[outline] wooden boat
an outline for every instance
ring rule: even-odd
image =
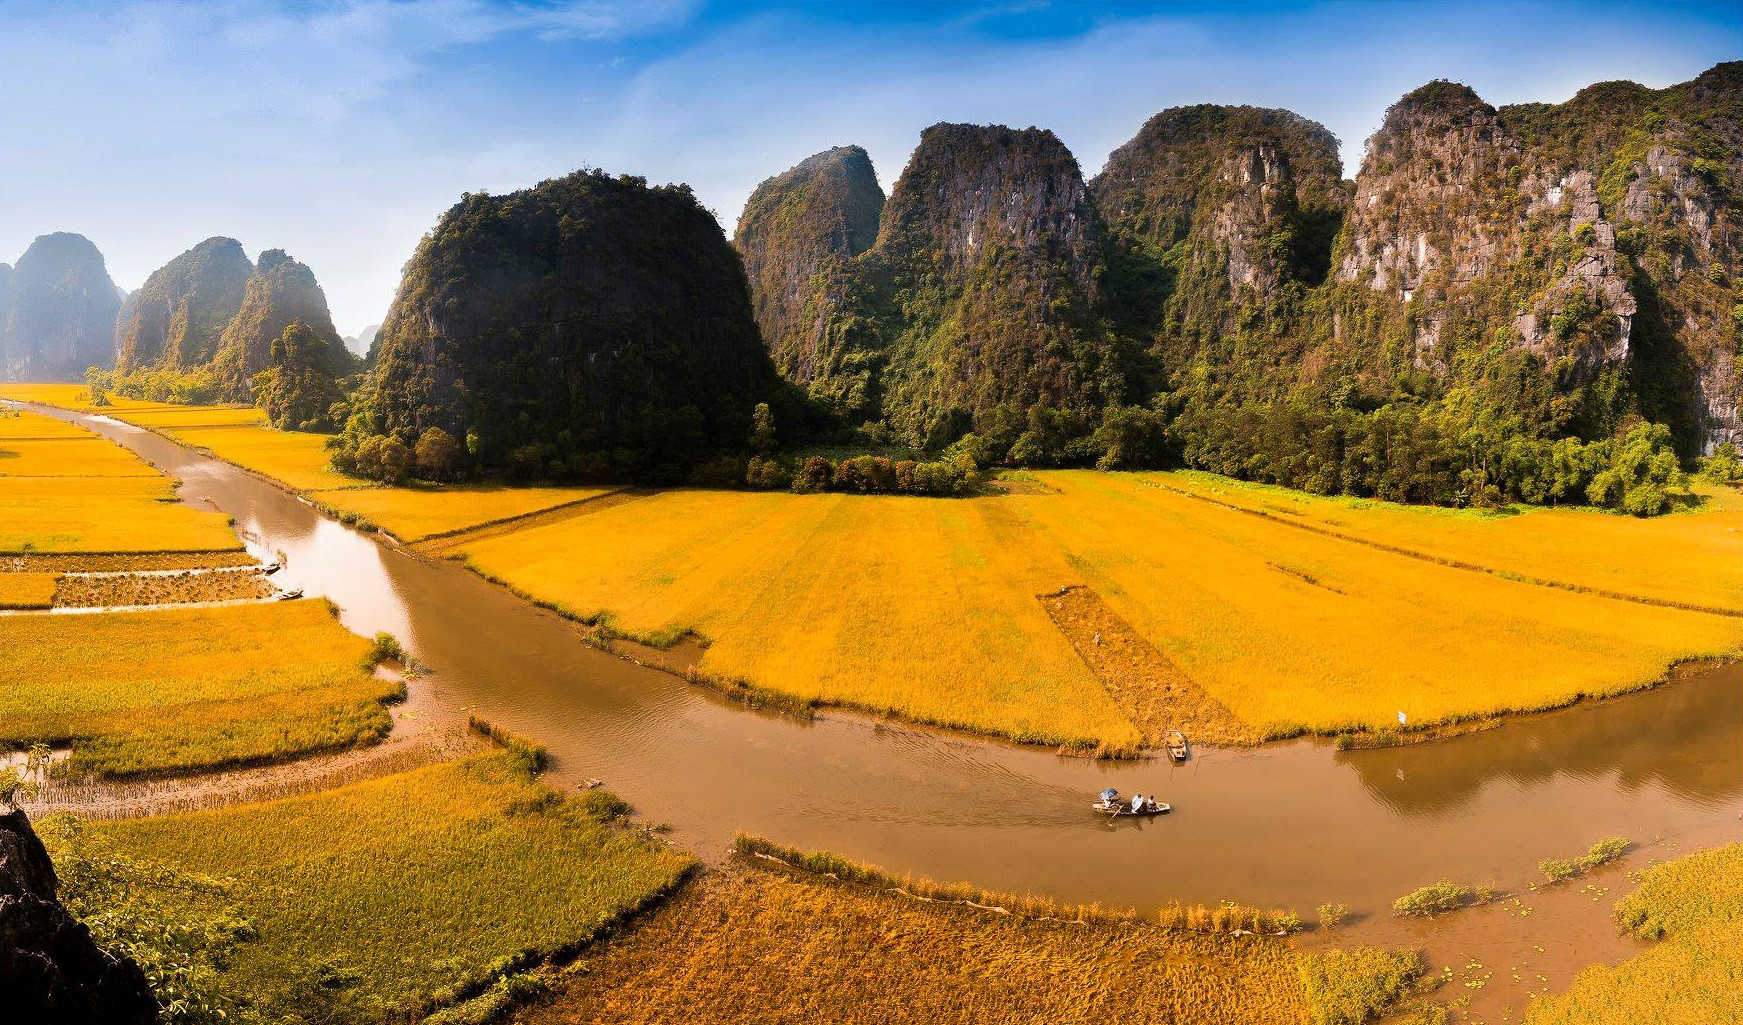
[[[1178,730],[1172,730],[1165,737],[1166,748],[1171,759],[1176,762],[1185,762],[1189,756],[1189,749],[1187,740],[1184,734]]]
[[[1165,802],[1156,802],[1153,806],[1148,805],[1138,810],[1133,809],[1129,800],[1110,803],[1103,801],[1092,804],[1092,810],[1110,818],[1127,817],[1149,817],[1169,813],[1172,806]]]

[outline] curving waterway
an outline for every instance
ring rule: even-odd
[[[649,819],[673,824],[680,842],[706,855],[719,854],[737,829],[941,879],[1145,909],[1175,900],[1243,902],[1305,909],[1332,900],[1375,911],[1406,890],[1444,876],[1522,886],[1545,855],[1570,856],[1607,834],[1702,847],[1743,837],[1743,665],[1706,670],[1650,692],[1523,719],[1465,737],[1396,749],[1341,753],[1306,740],[1254,750],[1203,749],[1184,767],[1161,762],[1099,764],[1042,751],[828,711],[811,722],[751,711],[684,682],[586,647],[571,624],[450,563],[405,552],[348,529],[271,483],[142,429],[105,418],[42,410],[85,424],[181,478],[183,500],[229,513],[258,555],[285,558],[280,584],[333,599],[354,632],[392,632],[434,670],[435,698],[545,743],[564,779],[601,778]],[[1107,823],[1087,811],[1091,794],[1105,786],[1160,795],[1176,813],[1146,822]]]

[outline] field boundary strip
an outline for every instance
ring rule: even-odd
[[[1106,604],[1094,590],[1084,585],[1073,585],[1035,597],[1089,671],[1100,682],[1113,704],[1143,734],[1146,744],[1159,745],[1169,729],[1179,729],[1194,738],[1212,743],[1251,744],[1257,740],[1254,729],[1233,713]]]
[[[1366,546],[1383,552],[1460,570],[1483,573],[1506,580],[1650,606],[1743,619],[1743,609],[1679,601],[1599,588],[1525,574],[1445,556],[1440,556],[1281,516],[1269,511],[1225,501],[1139,476],[1138,481],[1147,486],[1222,508],[1261,518],[1270,522],[1343,541]]]
[[[400,542],[420,551],[432,554],[511,533],[548,525],[561,522],[582,515],[587,515],[658,494],[658,490],[626,486],[544,508],[424,536],[413,542]],[[398,540],[398,536],[384,529],[383,531]]]

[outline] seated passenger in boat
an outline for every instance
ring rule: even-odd
[[[1158,806],[1156,801],[1153,795],[1150,795],[1145,798],[1145,810],[1151,812],[1156,811]]]

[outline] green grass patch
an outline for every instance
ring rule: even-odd
[[[1420,888],[1402,896],[1394,902],[1394,910],[1401,915],[1418,916],[1431,916],[1456,910],[1469,905],[1487,902],[1494,894],[1489,888],[1460,884],[1446,879]]]
[[[1389,1011],[1408,993],[1426,968],[1418,951],[1364,947],[1348,951],[1338,950],[1302,955],[1299,964],[1300,978],[1314,1025],[1360,1025]]]
[[[129,878],[121,901],[149,900],[167,933],[215,918],[245,926],[210,970],[218,1002],[247,1003],[266,1020],[302,1022],[404,1022],[478,995],[537,962],[573,953],[682,881],[694,865],[689,858],[593,812],[595,801],[568,798],[532,780],[513,753],[491,753],[314,794],[258,804],[153,819],[85,824],[77,833],[48,836],[54,858],[113,860]],[[215,889],[174,886],[175,873],[220,880]],[[75,885],[68,900],[83,899]]]
[[[1539,867],[1549,881],[1557,882],[1576,877],[1586,872],[1619,859],[1627,852],[1631,842],[1625,837],[1611,837],[1594,843],[1585,856],[1571,859],[1561,858],[1547,858],[1540,861]]]

